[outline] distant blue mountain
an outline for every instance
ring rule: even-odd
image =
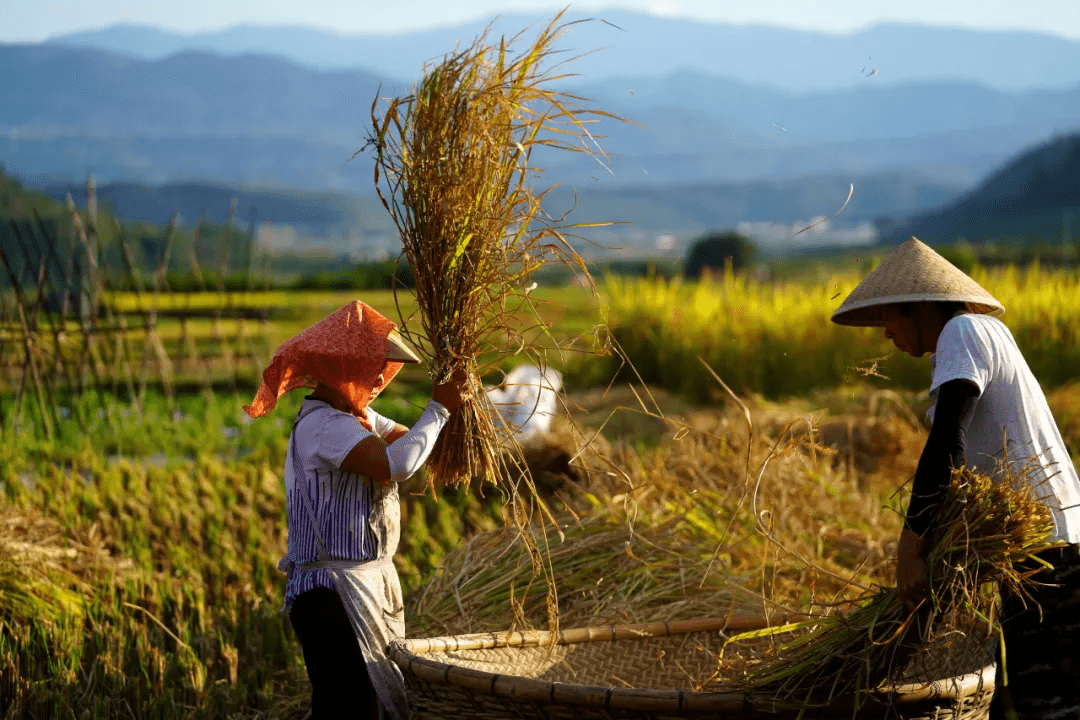
[[[574,24],[561,43],[568,59],[585,52],[567,68],[592,81],[619,75],[658,79],[680,69],[796,92],[810,92],[865,86],[869,81],[883,85],[948,81],[970,82],[1009,92],[1080,85],[1080,42],[1033,32],[982,31],[903,24],[886,24],[848,35],[831,35],[770,27],[711,24],[616,10],[589,16],[571,13],[566,19],[599,18],[603,21]],[[483,21],[432,30],[386,35],[343,35],[306,28],[241,26],[213,32],[181,35],[141,26],[119,25],[99,30],[56,36],[52,43],[105,49],[145,59],[160,59],[179,52],[200,51],[226,55],[276,55],[313,68],[325,70],[360,69],[407,83],[419,76],[424,63],[470,41],[487,26]],[[551,20],[551,16],[506,15],[496,18],[491,33],[511,36],[528,27],[526,39]]]
[[[1080,133],[1052,139],[1022,153],[997,169],[970,191],[954,201],[937,208],[917,214],[890,227],[884,239],[888,242],[901,242],[913,234],[928,242],[951,242],[961,238],[976,241],[1014,241],[1018,239],[1036,239],[1044,241],[1063,241],[1075,245],[1080,237]]]
[[[225,58],[205,53],[186,52],[149,62],[116,53],[49,45],[0,47],[0,164],[30,184],[80,181],[92,173],[104,183],[119,180],[162,183],[179,180],[252,182],[273,186],[371,191],[371,165],[362,157],[354,164],[349,159],[363,146],[370,132],[370,107],[380,87],[391,93],[403,90],[381,78],[359,71],[318,72],[280,58],[251,56]]]
[[[98,50],[47,44],[0,46],[0,165],[32,184],[80,182],[91,173],[101,182],[126,181],[161,183],[194,180],[366,193],[373,191],[370,155],[362,151],[370,131],[370,109],[377,94],[401,94],[408,88],[400,82],[361,71],[317,71],[281,58],[249,55],[225,57],[203,52],[185,52],[150,61]],[[900,85],[865,84],[857,89],[795,93],[682,70],[661,78],[623,76],[566,87],[593,100],[593,105],[639,123],[602,122],[594,128],[609,156],[605,170],[592,158],[580,154],[538,152],[535,159],[550,182],[607,187],[742,181],[777,181],[817,175],[852,176],[901,172],[954,185],[970,185],[1016,153],[1050,137],[1080,129],[1080,88],[1007,93],[971,83]]]
[[[593,100],[591,104],[637,123],[602,122],[593,128],[608,155],[602,162],[583,154],[536,152],[533,165],[546,170],[538,182],[563,186],[549,197],[557,213],[573,208],[577,222],[623,220],[632,223],[615,243],[650,243],[667,234],[683,240],[704,231],[745,221],[795,222],[836,210],[852,182],[857,188],[841,222],[860,223],[919,214],[945,204],[1031,147],[1080,131],[1080,80],[1064,87],[1008,91],[974,81],[879,82],[881,74],[838,89],[791,89],[690,69],[638,74],[630,60],[611,75],[584,73],[563,87]],[[180,49],[149,61],[133,54],[53,43],[0,46],[0,166],[29,186],[67,188],[93,174],[126,219],[150,213],[159,219],[180,208],[188,219],[240,195],[245,213],[278,223],[290,223],[346,244],[361,236],[373,247],[390,247],[396,237],[373,198],[372,161],[365,146],[370,130],[370,110],[377,97],[406,93],[410,83],[396,75],[361,69],[318,70],[288,58],[290,30],[283,29],[277,55],[264,55]],[[1038,211],[1050,225],[1063,222],[1059,205]],[[1007,195],[1010,183],[1024,183],[1024,175],[1010,172],[999,183]],[[168,34],[149,38],[145,49],[168,47]],[[328,37],[316,32],[303,43],[317,46]],[[999,219],[982,204],[974,214]],[[428,49],[453,47],[435,38]],[[293,189],[308,193],[295,202]]]
[[[36,46],[0,45],[0,127],[27,128],[32,132],[60,128],[76,129],[86,134],[119,137],[134,134],[166,135],[177,134],[186,137],[231,135],[335,137],[354,142],[364,137],[371,102],[385,79],[360,71],[315,71],[280,58],[248,55],[227,58],[202,52],[184,52],[149,62],[121,54],[46,44]],[[388,91],[401,90],[388,84]]]

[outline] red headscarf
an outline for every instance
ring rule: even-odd
[[[253,418],[263,416],[274,408],[278,399],[287,392],[302,387],[314,388],[318,382],[333,387],[347,399],[352,413],[370,430],[366,409],[374,390],[384,388],[401,368],[402,362],[387,361],[387,338],[396,325],[362,302],[354,301],[301,332],[281,345],[262,375],[263,380],[251,405],[242,407]]]

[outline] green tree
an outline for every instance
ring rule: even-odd
[[[720,232],[711,232],[694,241],[688,251],[684,271],[687,278],[698,279],[705,268],[722,271],[729,259],[735,270],[745,269],[752,264],[757,254],[757,248],[748,238],[734,231],[724,231]]]

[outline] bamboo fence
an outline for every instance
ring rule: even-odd
[[[175,213],[151,266],[137,263],[123,227],[115,235],[121,266],[104,262],[104,244],[99,228],[95,187],[92,178],[87,184],[87,207],[78,209],[69,194],[66,205],[72,222],[68,231],[47,223],[36,213],[32,222],[9,221],[0,251],[0,290],[0,433],[24,431],[37,423],[46,437],[53,437],[56,424],[70,418],[83,421],[71,406],[101,405],[110,397],[123,396],[142,409],[150,388],[159,389],[171,409],[178,390],[190,387],[207,391],[224,385],[235,390],[243,378],[257,376],[272,350],[267,344],[268,309],[251,310],[239,306],[224,281],[229,261],[229,232],[235,213],[235,201],[230,208],[215,286],[208,285],[197,260],[198,230],[188,260],[199,294],[214,294],[214,301],[191,303],[194,293],[186,291],[183,302],[162,302],[170,289],[166,272],[179,226]],[[125,288],[134,302],[117,303],[111,289]],[[250,263],[243,284],[252,286]],[[209,325],[209,331],[195,329],[195,324]]]

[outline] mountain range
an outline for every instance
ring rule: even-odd
[[[563,44],[569,71],[597,81],[619,76],[658,78],[683,70],[799,93],[859,87],[872,75],[876,83],[893,84],[950,81],[971,82],[1007,92],[1080,85],[1080,42],[1034,32],[974,30],[906,24],[883,24],[849,34],[825,34],[773,27],[715,24],[629,11],[607,11],[595,14],[566,12],[565,21],[580,21],[567,30]],[[408,84],[417,78],[425,62],[468,44],[490,24],[489,37],[521,35],[528,42],[553,16],[506,14],[491,19],[414,32],[346,35],[307,28],[272,26],[243,26],[196,34],[176,34],[145,26],[123,25],[53,37],[50,43],[103,49],[151,60],[193,50],[222,55],[276,55],[319,70],[361,69]]]
[[[1076,243],[1080,233],[1080,137],[1079,133],[1052,139],[1012,159],[967,193],[898,176],[865,177],[856,187],[840,178],[808,178],[789,182],[712,184],[612,189],[585,188],[579,192],[557,187],[548,198],[545,209],[554,216],[573,210],[573,221],[580,224],[617,220],[622,225],[598,229],[586,236],[604,247],[603,257],[653,255],[682,256],[690,242],[707,231],[740,226],[749,218],[771,217],[778,211],[789,213],[773,223],[773,238],[755,238],[766,252],[780,254],[857,241],[864,244],[875,238],[841,238],[828,230],[830,218],[815,218],[815,226],[803,236],[805,221],[821,208],[844,199],[842,216],[847,225],[872,218],[880,242],[895,243],[914,235],[938,246],[961,239],[1013,242],[1020,240]],[[339,193],[305,193],[258,190],[223,185],[179,184],[153,187],[129,183],[114,183],[97,188],[98,200],[122,219],[146,219],[163,225],[177,211],[188,224],[202,217],[218,223],[228,221],[230,204],[237,210],[236,222],[262,223],[264,246],[300,250],[288,244],[317,236],[320,246],[340,254],[371,257],[396,253],[396,231],[377,198]],[[59,201],[70,193],[78,205],[86,204],[85,186],[54,186],[46,193]],[[577,244],[583,253],[592,257],[599,248]],[[738,228],[753,236],[755,228]]]
[[[9,172],[31,183],[76,182],[93,173],[101,181],[167,182],[201,180],[370,193],[372,161],[362,150],[370,130],[370,109],[377,95],[403,94],[407,88],[386,78],[359,71],[316,71],[279,58],[262,56],[225,57],[189,51],[159,60],[142,60],[106,51],[47,44],[0,47],[0,158]],[[899,172],[968,187],[1009,157],[1042,140],[1080,127],[1080,84],[1070,88],[1009,93],[965,82],[888,86],[869,83],[852,90],[794,93],[691,72],[678,72],[659,79],[625,77],[571,87],[597,107],[633,122],[604,121],[594,128],[609,156],[605,168],[580,153],[541,154],[536,160],[553,181],[628,186],[680,183],[787,180],[814,175],[864,175]]]
[[[884,223],[882,239],[886,242],[899,242],[912,235],[933,243],[951,242],[961,239],[1006,242],[1033,238],[1075,244],[1080,236],[1080,133],[1053,139],[1020,155],[990,175],[969,192],[947,204],[903,219],[895,224]]]
[[[630,122],[602,121],[594,129],[607,156],[541,152],[533,159],[543,182],[562,185],[549,198],[558,210],[574,208],[574,222],[625,220],[620,241],[644,242],[748,222],[796,223],[833,213],[855,186],[838,224],[855,225],[927,214],[962,195],[1022,153],[1080,128],[1080,43],[1024,33],[986,33],[886,25],[849,36],[827,36],[764,28],[711,26],[633,15],[604,15],[608,23],[579,23],[567,34],[567,56],[601,42],[597,33],[638,38],[634,57],[618,55],[619,42],[567,65],[580,73],[559,86]],[[115,202],[130,208],[183,208],[188,221],[220,193],[246,194],[260,221],[290,222],[342,244],[389,231],[373,198],[372,159],[365,149],[375,99],[405,93],[422,60],[483,29],[477,25],[400,36],[349,38],[293,28],[241,28],[188,37],[123,26],[34,45],[0,45],[0,165],[28,185],[64,192],[94,174],[101,188],[116,187]],[[790,68],[801,57],[800,71],[780,83],[775,69]],[[860,42],[876,42],[875,54],[863,58]],[[521,28],[525,19],[509,17],[500,22]],[[850,78],[839,68],[861,66]]]

